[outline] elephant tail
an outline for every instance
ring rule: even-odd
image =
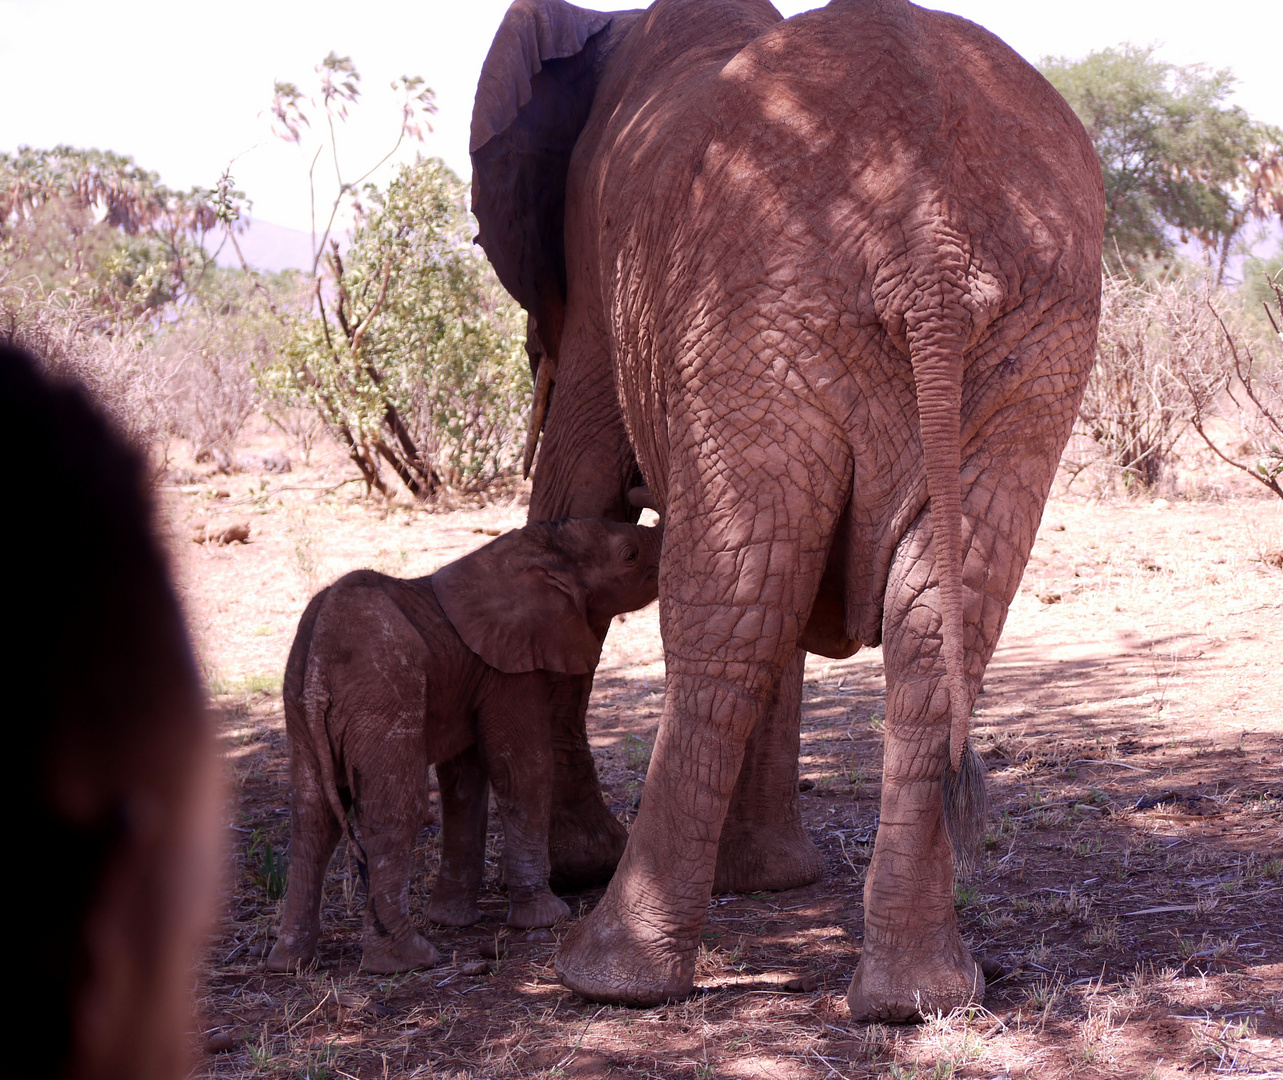
[[[368,885],[367,862],[364,849],[354,833],[340,795],[336,773],[334,753],[330,740],[327,720],[331,702],[322,667],[319,663],[309,663],[301,696],[302,712],[310,743],[316,754],[323,797],[347,840],[356,860],[359,875],[363,885]]]
[[[944,818],[957,861],[965,866],[985,826],[986,803],[983,765],[968,741],[972,699],[967,681],[964,621],[961,449],[962,384],[967,333],[972,330],[971,306],[963,286],[951,288],[944,280],[926,294],[931,300],[925,309],[906,313],[905,323],[915,383],[927,486],[931,509],[937,583],[941,600],[941,638],[949,700],[949,757],[944,776]]]
[[[984,835],[988,812],[985,764],[968,741],[956,770],[951,763],[945,767],[943,782],[944,823],[954,855],[955,865],[965,873],[971,871],[975,853]]]

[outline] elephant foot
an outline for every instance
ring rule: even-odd
[[[693,989],[696,947],[682,948],[670,938],[620,914],[608,893],[595,910],[572,929],[559,946],[554,958],[555,970],[560,981],[571,990],[590,1001],[644,1007],[688,997]]]
[[[524,929],[551,926],[570,915],[570,907],[546,886],[532,886],[509,886],[508,891],[510,902],[507,925]]]
[[[628,834],[623,825],[615,819],[598,795],[569,805],[555,805],[550,822],[549,851],[551,866],[549,884],[556,891],[571,892],[606,884],[612,876],[626,846]]]
[[[719,844],[713,890],[714,894],[780,891],[812,884],[822,878],[823,858],[799,820],[778,824],[734,823],[728,820],[724,825]]]
[[[267,969],[276,972],[292,972],[308,966],[315,959],[316,945],[316,937],[292,939],[283,934],[276,941],[265,962]]]
[[[398,941],[386,936],[366,936],[360,968],[375,974],[392,974],[435,965],[441,957],[438,950],[419,934],[412,932],[406,940]]]
[[[879,1021],[901,1022],[938,1013],[947,1014],[956,1008],[983,1002],[985,976],[956,934],[950,947],[910,956],[886,947],[877,948],[866,945],[848,992],[848,1005],[853,1020],[870,1022]]]
[[[438,895],[438,890],[434,889],[427,908],[427,917],[431,922],[441,925],[459,927],[470,926],[481,920],[481,914],[473,896],[460,896]]]

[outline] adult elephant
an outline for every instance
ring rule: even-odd
[[[667,673],[665,704],[641,809],[605,898],[563,941],[555,964],[564,984],[592,999],[645,1005],[688,994],[727,811],[747,784],[779,791],[779,748],[795,738],[802,647],[838,658],[881,642],[888,684],[881,824],[865,886],[865,945],[847,1000],[855,1017],[896,1019],[980,999],[983,981],[955,925],[950,836],[961,849],[980,826],[981,773],[966,742],[970,708],[1019,582],[1092,359],[1098,307],[1104,193],[1093,147],[1068,106],[1027,63],[974,23],[895,0],[842,0],[785,21],[766,0],[660,0],[646,12],[598,13],[552,0],[516,0],[501,25],[481,75],[473,121],[474,203],[482,243],[507,288],[529,311],[538,390],[550,396],[531,512],[623,516],[636,465],[666,516],[659,594]]]

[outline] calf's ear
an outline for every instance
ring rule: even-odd
[[[525,530],[516,530],[444,567],[431,577],[431,586],[444,612],[468,648],[492,667],[507,674],[543,670],[568,674],[587,674],[595,670],[602,644],[587,622],[587,591]]]

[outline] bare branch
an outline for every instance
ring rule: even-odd
[[[1283,434],[1283,424],[1258,397],[1253,388],[1252,371],[1254,360],[1250,351],[1245,344],[1244,351],[1247,357],[1246,366],[1241,362],[1235,340],[1220,315],[1209,301],[1208,305],[1220,326],[1232,355],[1235,372],[1244,388],[1246,394],[1261,416],[1265,420],[1276,430]]]
[[[324,336],[326,341],[327,347],[332,354],[334,351],[334,346],[325,310],[321,289],[321,281],[318,276],[314,281],[314,290]]]
[[[1205,431],[1202,419],[1200,418],[1192,422],[1192,426],[1208,447],[1222,460],[1261,483],[1278,496],[1283,499],[1283,491],[1276,478],[1261,473],[1235,461],[1222,452]]]
[[[351,348],[354,354],[359,353],[362,341],[372,322],[383,306],[387,295],[391,275],[392,265],[390,259],[385,261],[380,290],[375,303],[367,315],[357,327],[351,338]]]

